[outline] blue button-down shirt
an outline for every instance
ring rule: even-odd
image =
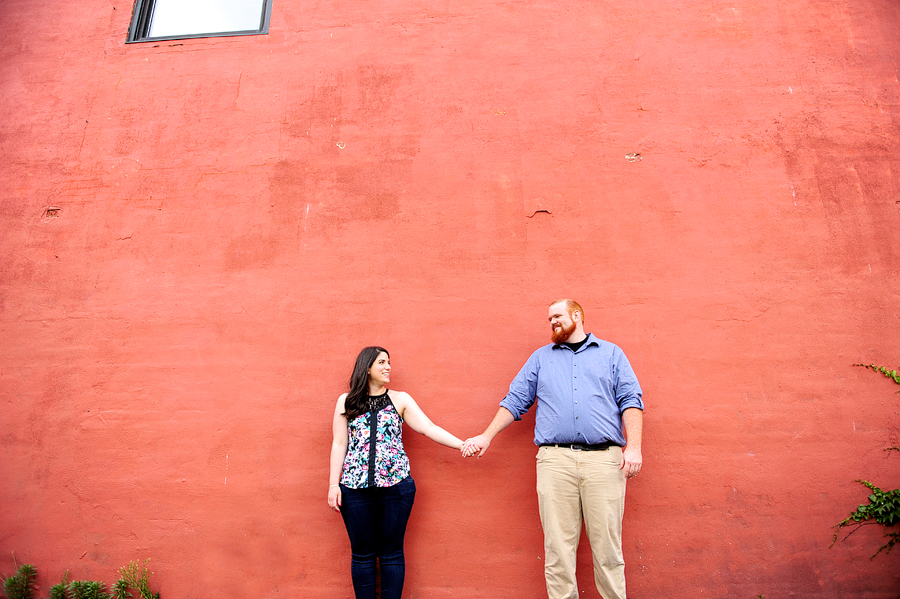
[[[534,352],[512,382],[508,394],[499,404],[510,411],[517,421],[537,401],[534,444],[579,442],[590,444],[609,442],[622,446],[626,443],[623,431],[622,412],[629,407],[643,410],[642,391],[633,370],[624,353],[618,346],[590,335],[576,353],[562,343],[543,346]]]

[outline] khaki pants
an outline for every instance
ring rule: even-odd
[[[568,448],[540,447],[537,456],[537,489],[539,508],[545,539],[545,576],[549,599],[577,599],[579,595],[575,576],[576,557],[583,521],[592,550],[595,582],[598,590],[604,599],[626,599],[623,555],[621,545],[626,479],[621,468],[622,448],[614,447],[601,451],[574,451]]]

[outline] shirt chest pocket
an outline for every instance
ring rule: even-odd
[[[573,378],[577,380],[579,389],[608,397],[614,398],[616,394],[615,383],[615,379],[608,364],[604,363],[600,364],[587,361],[583,364],[578,363],[574,370]]]

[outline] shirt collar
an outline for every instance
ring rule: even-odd
[[[587,339],[584,343],[579,350],[591,345],[595,345],[599,347],[599,340],[591,333],[587,333]],[[568,347],[563,343],[554,343],[552,346],[553,349],[562,349]]]

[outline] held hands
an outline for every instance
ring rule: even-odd
[[[471,457],[478,451],[474,447],[469,444],[469,439],[460,447],[461,457],[466,458]]]
[[[482,457],[487,450],[491,442],[491,440],[484,435],[480,435],[467,439],[463,444],[461,451],[462,457]]]

